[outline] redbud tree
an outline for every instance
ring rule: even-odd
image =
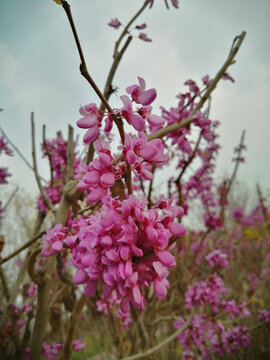
[[[191,79],[187,80],[173,107],[160,106],[159,111],[153,110],[157,103],[157,89],[151,87],[151,78],[126,79],[127,87],[119,97],[118,107],[111,107],[110,98],[115,89],[114,77],[120,62],[135,37],[147,43],[152,41],[146,31],[147,25],[139,18],[155,5],[154,0],[146,0],[126,25],[116,18],[108,20],[108,25],[118,34],[113,53],[113,60],[103,90],[94,81],[95,74],[89,71],[70,6],[65,0],[53,0],[62,7],[75,42],[80,63],[80,73],[98,96],[79,108],[78,117],[68,128],[67,138],[59,131],[53,139],[47,139],[44,125],[41,152],[50,165],[50,179],[44,179],[39,175],[36,149],[34,113],[31,113],[32,151],[32,168],[40,193],[36,201],[37,215],[34,232],[31,238],[18,246],[17,250],[2,257],[0,270],[3,293],[1,300],[1,332],[0,353],[2,359],[55,359],[86,358],[99,352],[99,359],[211,359],[262,358],[270,354],[268,339],[270,318],[269,293],[265,290],[269,284],[270,269],[269,242],[269,214],[261,189],[257,187],[258,205],[249,212],[231,201],[230,194],[240,163],[244,161],[245,131],[234,151],[232,176],[218,183],[213,176],[219,150],[218,133],[219,122],[211,120],[210,112],[211,96],[219,82],[225,80],[234,82],[229,70],[245,37],[245,31],[235,37],[227,58],[215,76],[204,75],[199,83]],[[194,205],[201,209],[200,230],[183,226],[182,219],[188,219]],[[0,152],[10,156],[20,152],[1,128]],[[5,272],[7,266],[24,251],[24,255],[17,264],[20,268],[13,285],[8,280]],[[158,188],[156,179],[164,172],[170,173],[165,187]],[[8,168],[0,167],[0,184],[6,184],[10,175]],[[0,202],[0,212],[2,219],[15,194],[11,195],[6,203]],[[179,8],[178,0],[165,1],[165,6],[173,11]],[[83,140],[75,140],[74,129],[83,131]],[[1,236],[1,251],[5,237]]]

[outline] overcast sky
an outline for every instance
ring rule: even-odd
[[[148,87],[156,87],[158,94],[156,104],[168,107],[176,104],[175,95],[185,90],[183,83],[190,78],[198,81],[206,74],[214,76],[226,59],[233,39],[245,29],[247,36],[236,58],[236,63],[228,70],[235,79],[235,84],[223,81],[214,92],[210,117],[221,121],[220,142],[223,148],[219,157],[217,175],[229,174],[232,168],[231,159],[234,146],[238,144],[243,129],[247,130],[247,143],[246,164],[239,170],[239,178],[252,186],[258,182],[266,189],[270,187],[269,144],[270,125],[269,120],[270,72],[270,0],[181,0],[179,9],[166,9],[163,0],[155,0],[153,8],[144,12],[136,24],[147,23],[146,33],[154,42],[146,43],[134,37],[115,77],[114,84],[119,87],[119,95],[123,94],[127,85],[135,84],[138,75],[145,79]],[[47,134],[50,139],[60,129],[66,135],[68,122],[73,125],[80,116],[78,110],[80,105],[98,101],[96,96],[79,72],[79,59],[64,10],[51,0],[0,0],[0,107],[5,109],[0,114],[0,125],[31,163],[30,126],[30,112],[35,111],[37,141],[41,141],[42,124],[47,124]],[[112,51],[119,32],[106,25],[111,19],[117,17],[124,25],[142,4],[143,0],[70,0],[74,19],[85,54],[89,71],[102,89],[112,60]],[[30,170],[15,155],[13,159],[1,156],[0,163],[9,166],[13,175],[12,180],[21,184],[31,191],[36,189],[34,178]],[[112,95],[111,106],[120,107],[121,103],[116,95]],[[47,167],[39,163],[40,172],[45,175]]]

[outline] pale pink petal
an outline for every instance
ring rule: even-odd
[[[178,223],[172,223],[169,225],[169,229],[171,233],[175,236],[179,236],[180,237],[184,235],[185,235],[186,231],[186,229],[182,224]]]
[[[130,115],[130,121],[132,126],[138,131],[143,131],[145,128],[145,122],[143,118],[139,115],[132,113]]]
[[[153,242],[158,239],[158,234],[154,228],[152,226],[148,225],[147,225],[145,229],[147,237],[149,241]]]
[[[79,269],[78,269],[75,275],[73,280],[75,284],[82,284],[87,282],[88,281],[88,277],[87,275],[83,270]]]
[[[158,251],[157,254],[158,257],[162,264],[163,264],[167,267],[171,268],[175,266],[176,264],[174,256],[170,253],[168,251],[164,250],[165,251]]]
[[[89,172],[88,172],[84,175],[83,180],[86,184],[94,185],[98,183],[100,179],[100,173],[97,171],[93,170]]]
[[[115,182],[115,178],[113,173],[105,173],[101,176],[100,180],[101,184],[105,187],[109,187],[113,186]]]
[[[89,195],[87,197],[87,201],[88,203],[92,203],[97,202],[101,200],[104,193],[104,190],[100,188],[96,188],[98,189],[93,189]]]
[[[62,251],[63,247],[63,242],[61,241],[55,241],[52,245],[52,249],[55,253],[56,251],[57,253]]]
[[[157,297],[162,300],[166,297],[167,291],[167,289],[163,283],[163,282],[157,279],[156,281],[155,279],[154,286],[154,290],[156,294]]]
[[[158,150],[156,146],[151,144],[152,143],[147,143],[145,146],[140,149],[140,155],[145,159],[143,160],[149,161],[157,154]]]
[[[83,128],[84,129],[88,128],[92,128],[92,127],[97,125],[97,121],[96,117],[89,115],[90,116],[86,116],[78,120],[76,123],[79,128]]]
[[[96,126],[91,128],[86,132],[86,134],[84,136],[83,140],[85,144],[88,144],[95,140],[97,137],[99,132],[97,127]]]
[[[138,98],[141,105],[142,104],[144,106],[150,105],[156,98],[157,94],[156,90],[153,88],[145,91],[141,92]]]
[[[140,289],[138,285],[135,285],[133,288],[133,295],[135,303],[139,305],[141,303],[142,297]]]

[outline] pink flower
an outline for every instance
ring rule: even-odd
[[[176,8],[180,7],[179,6],[179,0],[171,0],[172,5]],[[166,7],[169,9],[168,0],[164,0],[165,2]],[[154,0],[151,0],[150,3],[150,8],[153,6]]]
[[[152,39],[148,37],[146,33],[140,33],[138,37],[143,41],[148,42],[152,42]]]
[[[229,73],[224,73],[224,76],[223,74],[222,79],[227,80],[229,80],[233,82],[234,84],[235,81]]]
[[[120,98],[125,106],[121,109],[121,112],[123,116],[127,121],[130,125],[131,125],[138,131],[143,131],[145,128],[145,122],[143,118],[139,115],[134,113],[132,108],[132,104],[130,100],[127,95],[122,95]]]
[[[259,310],[259,312],[258,319],[263,320],[267,323],[270,322],[270,311],[269,311],[265,309],[261,309],[263,310]]]
[[[144,24],[138,25],[137,24],[136,29],[141,30],[145,29],[147,27],[146,23],[142,23]]]
[[[114,19],[113,19],[107,24],[110,26],[116,29],[117,29],[121,26],[121,22],[116,18]]]
[[[229,264],[227,260],[228,256],[226,255],[228,254],[222,253],[220,249],[215,249],[217,250],[214,250],[206,256],[205,255],[206,260],[207,260],[212,268],[215,267],[228,267],[229,265]]]
[[[76,352],[86,348],[86,344],[82,342],[82,340],[83,339],[79,338],[75,340],[74,339],[72,346],[73,350],[76,351]]]
[[[79,119],[77,122],[77,126],[83,129],[89,129],[84,136],[83,140],[85,144],[89,144],[97,138],[99,132],[98,128],[101,118],[99,111],[95,103],[91,103],[87,105],[86,104],[83,108],[82,106],[79,111],[82,116],[83,114],[83,118]]]
[[[154,88],[146,90],[145,91],[146,85],[144,78],[138,77],[139,85],[133,85],[126,88],[126,92],[131,95],[132,99],[138,104],[140,104],[144,106],[150,105],[155,99],[157,95],[156,91]]]
[[[45,236],[44,234],[42,238],[44,241],[43,248],[41,252],[41,256],[48,257],[54,255],[57,253],[61,252],[63,248],[64,239],[66,235],[65,234],[65,229],[61,224],[57,224],[56,226],[51,229],[47,230]]]

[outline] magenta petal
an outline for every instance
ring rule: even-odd
[[[126,279],[125,264],[122,262],[120,262],[118,266],[118,275],[124,280]]]
[[[57,253],[62,251],[63,247],[63,242],[61,241],[55,241],[52,246],[52,250],[56,253],[57,251]]]
[[[138,285],[135,285],[133,288],[133,295],[135,303],[139,305],[141,302],[142,297],[140,289]]]
[[[139,257],[143,256],[143,251],[139,248],[133,244],[131,246],[132,251],[134,255]]]
[[[112,245],[112,240],[110,236],[108,235],[104,235],[106,236],[103,236],[101,240],[101,244],[106,247],[108,247]]]
[[[144,159],[144,160],[148,161],[150,160],[157,154],[158,150],[156,146],[152,145],[149,143],[148,142],[145,146],[140,149],[140,154]]]
[[[123,313],[129,313],[130,307],[130,303],[128,299],[126,298],[125,298],[121,301],[120,306],[120,308]]]
[[[105,187],[109,187],[113,186],[115,182],[115,178],[113,173],[105,173],[101,176],[100,180],[101,184]]]
[[[127,276],[129,277],[131,276],[133,272],[132,265],[130,260],[128,260],[125,265],[125,271]]]
[[[130,115],[130,121],[133,127],[138,131],[143,131],[145,128],[145,120],[139,115],[132,113]]]
[[[154,290],[158,298],[162,300],[166,297],[167,291],[166,287],[165,286],[162,281],[156,280],[155,279],[154,286]]]
[[[83,180],[86,184],[94,185],[98,183],[100,179],[100,175],[98,171],[93,170],[89,172],[88,172],[84,175]]]
[[[97,202],[101,200],[104,193],[105,192],[101,189],[100,188],[96,189],[93,189],[89,195],[87,197],[87,201],[88,203],[92,203]]]
[[[156,98],[157,94],[155,89],[153,88],[142,92],[141,92],[138,98],[139,102],[144,106],[150,105]]]
[[[130,249],[128,246],[121,246],[119,252],[120,252],[120,256],[121,256],[123,260],[127,261],[129,257]]]
[[[88,281],[88,277],[86,273],[83,270],[79,269],[78,271],[77,269],[76,275],[75,273],[74,280],[73,278],[75,284],[82,284],[87,282]]]
[[[127,86],[126,91],[128,94],[132,94],[133,92],[134,91],[138,89],[138,85],[133,85],[128,87]]]
[[[77,184],[77,188],[80,190],[85,190],[89,188],[89,185],[87,184],[82,180]]]
[[[97,120],[95,116],[89,115],[90,116],[86,116],[78,120],[77,123],[76,123],[79,128],[88,129],[86,128],[91,128],[97,125]]]
[[[148,225],[145,229],[148,240],[150,240],[152,242],[156,240],[157,240],[158,236],[157,232],[156,231],[152,226]]]
[[[158,257],[162,264],[163,264],[167,267],[171,268],[175,266],[176,264],[174,256],[170,253],[168,251],[164,250],[165,251],[159,251],[157,254]]]
[[[137,158],[134,152],[134,151],[131,150],[127,152],[126,157],[127,162],[131,165],[135,164]]]
[[[99,155],[99,159],[103,166],[106,167],[110,166],[111,162],[111,158],[108,154],[104,153],[100,153]]]
[[[181,236],[185,235],[186,231],[185,227],[182,224],[178,223],[172,223],[169,225],[169,229],[172,234],[172,235],[181,237]]]
[[[84,136],[83,140],[85,144],[88,144],[95,140],[97,137],[99,132],[97,127],[96,126],[91,128],[86,132],[86,134]]]
[[[94,295],[96,291],[97,287],[96,286],[96,282],[90,281],[88,281],[84,290],[84,295],[88,297],[90,297]]]
[[[146,86],[145,80],[141,77],[138,77],[139,87],[140,85],[140,90],[143,91],[145,90]]]
[[[150,171],[146,169],[142,169],[142,171],[141,171],[143,179],[145,179],[151,181],[153,179],[153,175]]]
[[[162,117],[155,115],[151,114],[147,116],[147,120],[150,125],[153,126],[163,126],[165,122],[165,118],[164,120]]]

